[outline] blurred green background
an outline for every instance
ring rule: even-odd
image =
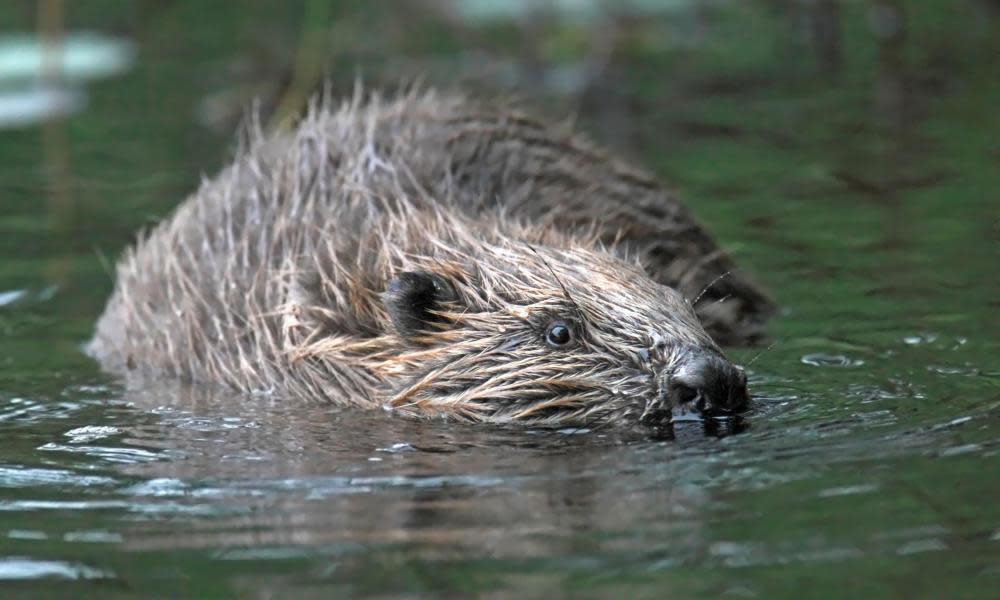
[[[927,0],[922,2],[805,0],[739,2],[722,0],[491,2],[486,0],[377,2],[256,2],[245,7],[166,0],[6,3],[0,6],[0,32],[34,32],[57,37],[87,30],[134,44],[134,67],[116,77],[83,84],[88,99],[83,110],[43,125],[8,128],[0,133],[3,254],[23,266],[8,265],[9,288],[37,281],[42,272],[61,288],[81,284],[73,276],[99,263],[69,264],[99,254],[111,261],[139,227],[156,221],[229,159],[239,121],[256,106],[272,129],[292,123],[309,96],[328,82],[334,94],[349,94],[356,81],[381,90],[414,81],[521,97],[556,119],[572,115],[591,136],[654,170],[679,190],[726,246],[781,295],[769,273],[789,266],[774,254],[808,248],[802,259],[837,273],[845,268],[845,252],[896,263],[889,276],[922,259],[953,267],[972,252],[996,252],[997,226],[986,213],[996,204],[998,69],[997,3],[984,0]],[[71,294],[74,308],[93,317],[103,294]],[[922,258],[910,244],[946,240]]]

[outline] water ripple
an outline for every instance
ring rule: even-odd
[[[81,446],[51,443],[46,443],[38,448],[38,450],[77,453],[105,460],[112,463],[129,464],[144,463],[175,458],[179,458],[179,453],[167,450],[157,452],[131,447]]]
[[[820,367],[844,367],[851,368],[861,366],[865,364],[865,360],[851,358],[844,355],[837,355],[817,353],[803,355],[800,360],[804,364]]]
[[[69,417],[81,409],[82,404],[70,401],[48,402],[43,402],[21,397],[15,397],[7,400],[4,404],[0,405],[0,422],[13,422],[21,424],[33,424],[48,419],[61,419]]]
[[[68,470],[20,467],[12,467],[0,466],[0,487],[17,488],[31,486],[58,486],[81,487],[104,486],[114,484],[115,480],[108,477],[89,475],[80,475]]]
[[[168,502],[160,503],[140,503],[123,500],[99,500],[89,501],[73,500],[69,501],[53,500],[13,500],[11,501],[0,501],[0,511],[5,512],[36,511],[111,511],[118,510],[130,513],[157,515],[173,514],[215,516],[247,512],[246,508],[240,507],[200,504],[184,504]]]

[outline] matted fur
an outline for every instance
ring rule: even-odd
[[[755,336],[772,305],[754,285],[736,273],[730,260],[674,198],[649,176],[612,158],[565,127],[546,125],[511,108],[423,91],[388,100],[359,94],[336,109],[319,101],[293,132],[268,139],[254,131],[233,164],[187,199],[172,216],[138,240],[117,265],[117,283],[88,350],[108,369],[137,376],[170,376],[223,384],[243,390],[372,407],[389,407],[404,414],[445,415],[466,420],[574,423],[639,416],[660,402],[675,361],[685,347],[717,350],[715,340],[740,341]],[[419,333],[396,331],[381,296],[390,280],[404,272],[430,272],[448,281],[454,294],[433,311],[433,320]],[[554,349],[544,342],[544,330],[553,319],[565,319],[577,339],[570,348]]]

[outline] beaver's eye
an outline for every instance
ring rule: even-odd
[[[549,324],[546,333],[546,341],[551,346],[560,348],[566,346],[572,342],[573,336],[570,328],[564,321],[555,321]]]

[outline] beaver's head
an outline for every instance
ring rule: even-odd
[[[452,252],[431,257],[412,256],[387,278],[381,298],[395,344],[380,351],[374,369],[389,388],[383,402],[404,413],[445,414],[476,421],[569,425],[611,422],[657,424],[668,422],[672,413],[691,411],[707,415],[742,411],[749,402],[744,371],[727,360],[700,324],[689,303],[676,292],[651,280],[638,265],[597,248],[537,246],[519,242],[481,243],[473,260]]]

